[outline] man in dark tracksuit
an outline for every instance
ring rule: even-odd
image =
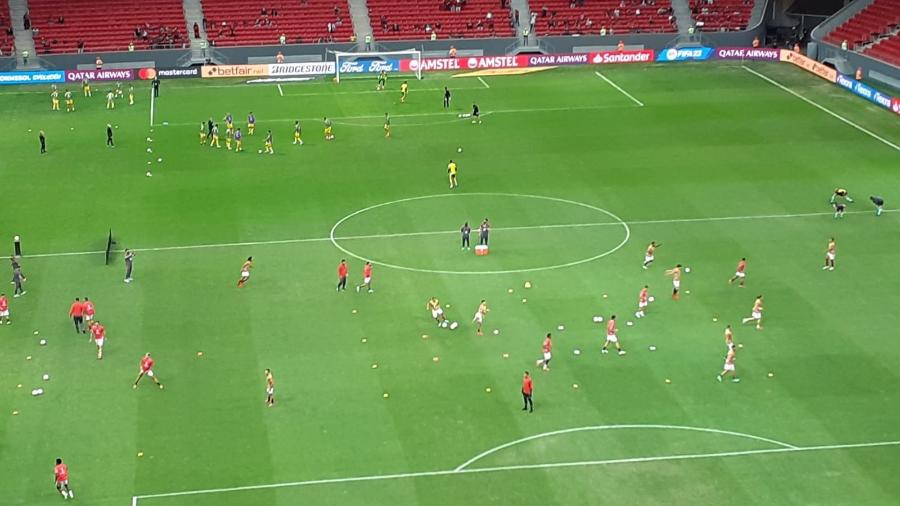
[[[486,217],[482,223],[481,222],[479,233],[479,244],[487,246],[488,244],[490,224]]]
[[[470,238],[471,228],[466,221],[461,229],[462,243],[462,249],[466,250],[470,249]]]

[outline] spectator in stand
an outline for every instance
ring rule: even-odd
[[[619,41],[617,45],[617,51],[624,51],[625,49],[625,44],[623,40],[619,40]]]
[[[437,40],[437,36],[435,31],[431,31],[430,39],[431,41],[435,41]]]
[[[286,43],[286,34],[284,33],[282,33],[279,38],[279,44],[281,45],[285,45]]]
[[[844,51],[848,51],[849,49],[849,45],[848,40],[844,39],[841,43],[841,49]]]
[[[103,64],[103,60],[99,57],[101,56],[97,56],[95,60],[95,68],[97,71],[102,70]]]
[[[133,52],[135,49],[135,47],[133,41],[131,42],[129,42],[128,49],[129,52]]]
[[[760,46],[760,41],[759,37],[754,37],[752,41],[752,47],[755,48],[759,48]]]
[[[449,57],[454,58],[458,57],[457,56],[457,49],[454,47],[456,46],[451,45],[449,51]]]
[[[515,26],[517,27],[519,26],[520,18],[520,12],[517,8],[515,11]]]
[[[194,22],[193,25],[193,32],[195,40],[200,38],[200,30],[198,22]]]
[[[31,22],[29,13],[26,10],[26,12],[23,16],[23,28],[28,31],[31,27]]]
[[[285,58],[282,52],[280,51],[278,51],[275,57],[276,63],[284,63],[285,59]]]

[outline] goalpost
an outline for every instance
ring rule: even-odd
[[[415,75],[416,79],[422,80],[421,63],[421,51],[416,49],[408,49],[410,50],[394,51],[354,52],[330,51],[335,57],[335,66],[336,70],[335,81],[339,83],[343,74],[357,73],[366,74],[376,74],[383,69],[390,71],[386,64],[387,60],[397,60],[401,58],[407,58],[416,62],[411,66],[411,70]]]

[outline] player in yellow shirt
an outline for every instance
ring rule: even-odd
[[[212,147],[214,144],[216,148],[220,148],[219,135],[219,131],[218,124],[214,124],[211,133],[210,147]]]
[[[73,97],[71,91],[66,90],[64,94],[65,102],[66,102],[67,112],[75,112],[75,106]]]
[[[53,90],[51,93],[51,110],[55,111],[59,111],[60,110],[59,103],[59,94],[57,90]]]
[[[230,131],[226,129],[225,140],[227,150],[232,150],[233,131]]]
[[[385,138],[390,138],[391,136],[391,122],[390,118],[389,113],[385,112],[384,126]]]
[[[448,165],[448,174],[450,186],[450,190],[458,186],[457,177],[457,170],[458,172],[457,164],[451,159]]]
[[[199,135],[200,144],[201,146],[206,144],[207,138],[206,126],[205,124],[201,122],[200,126]]]
[[[248,115],[247,126],[249,135],[254,135],[255,131],[255,128],[256,120],[255,116],[251,111]]]
[[[231,113],[227,113],[225,117],[224,118],[226,129],[226,137],[229,133],[233,135],[234,130],[234,126],[233,117]]]
[[[243,135],[240,128],[237,128],[234,133],[235,147],[235,153],[242,152],[243,150],[243,140],[242,142]]]
[[[133,85],[130,85],[129,88],[128,93],[129,105],[134,105],[134,89]]]
[[[269,154],[274,154],[273,143],[273,138],[271,130],[268,130],[266,139],[265,140],[265,152]]]
[[[114,92],[110,90],[107,94],[106,99],[107,97],[107,102],[106,109],[115,109],[115,99]]]
[[[330,141],[335,139],[333,132],[333,124],[331,120],[326,117],[325,116],[324,120],[324,137],[326,141]]]
[[[293,142],[292,144],[297,145],[303,145],[302,136],[302,128],[299,120],[297,120],[294,125]]]
[[[89,80],[85,78],[82,82],[83,89],[83,93],[85,97],[90,97],[92,96],[92,92],[91,87]]]
[[[400,101],[401,103],[405,103],[405,101],[408,95],[409,89],[408,82],[404,81],[401,85],[400,89],[401,93],[401,97]]]

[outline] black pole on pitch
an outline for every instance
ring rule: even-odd
[[[15,256],[22,256],[20,236],[18,236],[18,235],[14,237],[14,248]]]

